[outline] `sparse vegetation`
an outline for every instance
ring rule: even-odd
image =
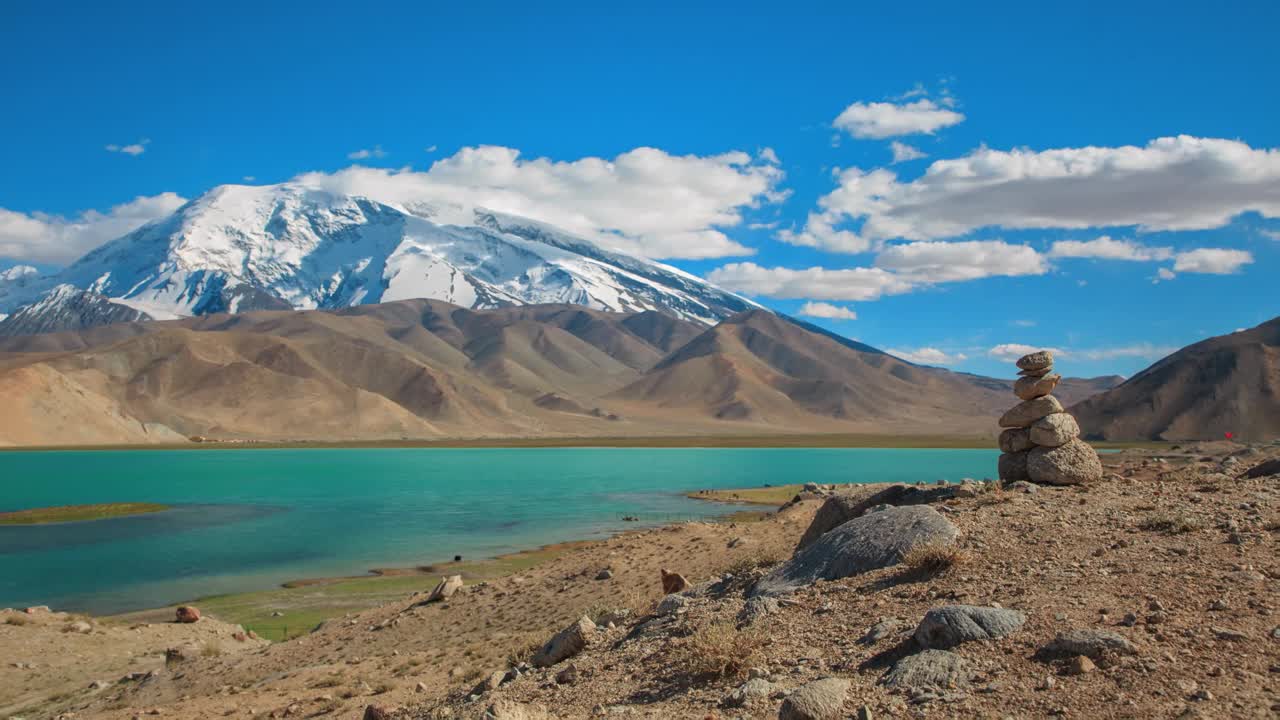
[[[739,630],[727,622],[717,622],[699,629],[674,648],[671,660],[673,669],[691,678],[725,678],[739,676],[764,656],[762,650],[766,642],[761,634],[753,630]]]
[[[748,575],[758,570],[765,570],[781,562],[783,558],[767,553],[753,553],[733,561],[725,568],[725,572],[736,577]]]
[[[30,525],[87,521],[151,513],[169,509],[166,505],[151,503],[107,503],[103,504],[78,505],[37,508],[6,512],[0,512],[0,525]]]
[[[523,663],[529,662],[534,655],[542,648],[543,642],[539,640],[526,639],[517,645],[507,656],[507,661],[510,666],[517,666]]]
[[[941,543],[925,543],[913,547],[902,557],[902,563],[906,568],[909,574],[920,577],[934,577],[943,575],[968,562],[969,558],[968,554],[961,549],[952,545]]]
[[[1163,532],[1170,534],[1182,534],[1200,529],[1203,525],[1199,520],[1191,516],[1171,513],[1163,513],[1149,517],[1140,525],[1140,529],[1148,531]]]
[[[206,657],[217,657],[223,655],[225,651],[219,640],[213,639],[206,642],[201,648],[201,656]]]
[[[10,614],[5,619],[5,624],[12,626],[24,626],[30,624],[31,620],[26,616],[19,614]]]

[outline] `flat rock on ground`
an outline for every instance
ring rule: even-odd
[[[927,649],[898,660],[894,665],[882,678],[882,683],[887,687],[911,690],[949,689],[963,687],[968,684],[968,674],[965,662],[961,656],[945,650]]]
[[[914,633],[915,640],[922,648],[947,649],[967,642],[1000,638],[1015,632],[1024,624],[1026,617],[1020,612],[1010,609],[964,605],[950,605],[932,609],[924,617]]]
[[[809,683],[796,690],[784,700],[778,715],[778,720],[840,720],[843,716],[843,706],[851,684],[848,680],[840,678],[826,678]]]
[[[834,528],[866,513],[869,509],[883,505],[901,506],[931,504],[951,498],[956,494],[956,487],[918,487],[913,485],[895,484],[881,490],[869,493],[839,494],[831,496],[822,504],[797,545],[797,550],[803,549]]]

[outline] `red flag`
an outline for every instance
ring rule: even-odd
[[[1228,431],[1224,433],[1225,437],[1227,440],[1231,440],[1233,437],[1233,433]]]

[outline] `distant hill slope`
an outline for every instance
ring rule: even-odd
[[[1010,382],[910,364],[872,348],[762,310],[740,313],[712,328],[655,311],[612,313],[566,304],[516,306],[478,311],[435,300],[408,300],[329,311],[269,311],[209,315],[172,321],[126,322],[72,331],[0,339],[0,389],[9,403],[0,419],[0,444],[146,443],[196,435],[221,439],[327,440],[469,437],[821,433],[995,434],[994,418],[1011,401]]]
[[[1095,396],[1070,408],[1087,437],[1112,440],[1147,439],[1181,440],[1222,438],[1225,431],[1247,441],[1280,438],[1280,317],[1248,330],[1211,338],[1189,346],[1157,362],[1114,389]]]

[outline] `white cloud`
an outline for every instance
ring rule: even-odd
[[[243,176],[243,181],[246,182],[252,182],[256,180],[255,176],[250,175],[247,175]]]
[[[347,154],[348,159],[355,160],[361,160],[373,158],[383,158],[388,154],[382,149],[380,145],[376,145],[371,149],[360,149]]]
[[[120,153],[135,156],[143,154],[146,150],[146,146],[151,142],[150,139],[145,138],[135,143],[126,145],[112,144],[105,145],[105,150],[115,153]]]
[[[836,128],[844,130],[856,138],[877,139],[917,134],[931,134],[940,129],[958,124],[965,119],[964,115],[953,110],[947,109],[928,99],[921,99],[913,102],[898,104],[886,102],[863,103],[859,102],[851,104],[836,119],[833,124]]]
[[[1175,256],[1175,262],[1173,270],[1180,272],[1215,274],[1232,274],[1238,271],[1242,266],[1253,262],[1253,255],[1247,251],[1215,248],[1201,248],[1179,253]]]
[[[1280,241],[1280,231],[1262,230],[1261,233],[1263,236],[1276,241]]]
[[[435,143],[423,149],[427,153],[434,153],[437,151],[438,147]]]
[[[1031,320],[1020,319],[1011,321],[1011,324],[1018,327],[1023,327],[1025,328],[1034,327],[1037,325],[1037,321]]]
[[[1064,355],[1063,351],[1056,348],[1048,348],[1016,343],[1008,343],[994,346],[987,351],[988,356],[998,360],[1013,362],[1025,355],[1043,350],[1050,350],[1056,355]]]
[[[798,310],[798,314],[802,316],[843,320],[855,320],[857,316],[856,312],[852,309],[823,302],[812,302],[807,302]]]
[[[748,262],[729,264],[711,271],[706,278],[711,282],[727,289],[753,295],[785,299],[797,299],[812,298],[821,300],[854,301],[874,300],[884,295],[909,292],[913,287],[910,283],[883,269],[863,267],[831,270],[819,267],[798,270],[785,268],[767,268]]]
[[[307,173],[294,179],[300,183],[337,192],[365,195],[380,201],[442,215],[464,208],[481,207],[542,221],[617,249],[654,258],[704,258],[751,255],[754,251],[730,239],[720,229],[742,225],[744,212],[787,197],[777,187],[784,174],[775,162],[739,151],[710,156],[672,155],[656,148],[640,147],[611,159],[588,157],[570,161],[520,157],[520,151],[507,147],[481,146],[460,149],[455,155],[435,161],[427,171],[399,170],[355,166],[333,173]]]
[[[966,355],[962,353],[949,354],[940,349],[932,347],[924,347],[914,350],[892,349],[885,350],[890,354],[912,363],[921,365],[944,366],[957,364],[967,359]]]
[[[174,193],[168,192],[147,197],[140,196],[129,202],[115,206],[105,213],[94,210],[87,210],[72,218],[36,212],[23,213],[0,208],[0,257],[64,265],[104,242],[125,234],[150,221],[167,216],[187,201]]]
[[[780,231],[777,236],[780,241],[793,245],[816,248],[832,252],[855,254],[871,250],[872,243],[854,232],[846,230],[835,230],[823,215],[810,213],[804,229],[798,233],[788,228]]]
[[[1255,149],[1240,141],[1183,136],[1154,139],[1144,146],[1066,148],[1041,151],[1022,149],[1003,151],[981,148],[963,157],[933,161],[921,177],[903,183],[892,170],[848,168],[840,173],[837,188],[819,201],[820,211],[810,216],[820,218],[827,229],[847,223],[860,223],[857,234],[873,243],[895,238],[926,240],[961,236],[980,228],[996,226],[1014,229],[1077,229],[1136,226],[1144,230],[1186,230],[1220,228],[1242,213],[1253,211],[1267,217],[1280,217],[1280,149]]]
[[[1043,350],[1051,350],[1057,358],[1082,361],[1092,361],[1111,360],[1121,358],[1140,358],[1154,360],[1164,357],[1180,349],[1173,346],[1160,346],[1149,343],[1142,343],[1106,348],[1084,349],[1070,349],[1048,348],[1016,343],[995,345],[987,351],[987,355],[995,359],[1012,362],[1027,354]]]
[[[1178,276],[1173,271],[1167,268],[1159,268],[1156,275],[1153,279],[1153,283],[1157,283],[1161,281],[1169,281],[1174,279]]]
[[[1117,240],[1105,235],[1088,241],[1067,240],[1054,242],[1049,253],[1049,257],[1064,258],[1088,258],[1133,261],[1155,261],[1166,260],[1174,256],[1170,247],[1150,247],[1128,240]]]
[[[874,267],[831,269],[816,267],[798,270],[779,267],[767,268],[751,263],[733,263],[714,270],[707,276],[708,280],[727,289],[754,295],[785,299],[849,300],[858,301],[874,300],[884,295],[903,294],[920,287],[940,283],[972,280],[995,276],[1039,275],[1048,271],[1043,258],[1033,248],[992,240],[957,242],[922,242],[890,246],[877,256]]]
[[[1068,355],[1072,358],[1095,361],[1122,358],[1141,358],[1151,360],[1160,359],[1180,349],[1175,346],[1159,346],[1148,343],[1141,343],[1131,345],[1108,348],[1069,351]]]
[[[890,246],[878,255],[875,262],[876,266],[893,271],[915,283],[933,283],[971,280],[994,276],[1042,275],[1049,269],[1042,256],[1029,246],[1011,244],[996,240],[984,241],[936,242],[917,242]]]
[[[892,141],[890,147],[893,155],[892,164],[896,164],[923,158],[928,157],[928,154],[911,145],[898,141]]]

